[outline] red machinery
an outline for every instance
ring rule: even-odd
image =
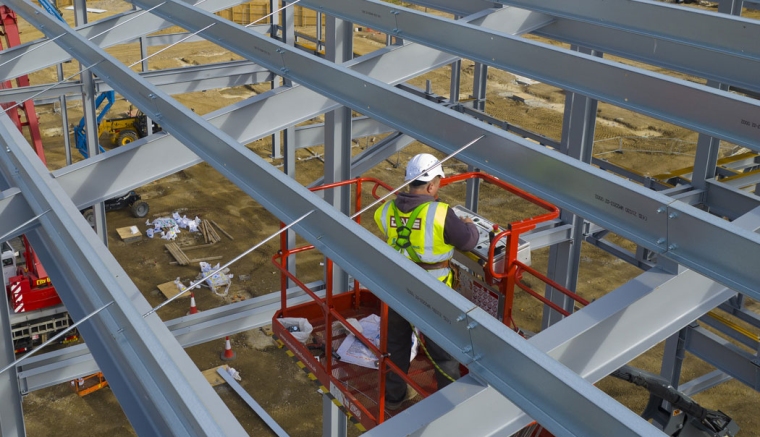
[[[19,313],[41,309],[61,304],[61,300],[34,251],[29,244],[26,236],[22,236],[24,251],[25,266],[17,268],[17,275],[9,278],[7,289],[9,301],[14,312]]]
[[[45,165],[46,163],[39,127],[39,122],[34,105],[33,100],[28,100],[17,106],[16,102],[1,104],[2,108],[6,109],[10,108],[7,113],[19,130],[23,132],[23,126],[28,127],[30,135],[35,151]],[[21,43],[17,22],[17,17],[14,11],[6,6],[0,6],[0,24],[5,41],[8,48],[20,45]],[[29,86],[30,82],[27,75],[22,75],[15,79],[17,87]],[[0,88],[5,89],[12,88],[13,86],[10,80],[0,83]],[[22,121],[19,112],[23,112],[25,120]],[[3,48],[0,42],[0,50]]]
[[[352,421],[361,429],[370,429],[395,414],[386,410],[384,397],[386,372],[391,371],[397,373],[424,398],[435,390],[433,364],[421,353],[413,360],[408,374],[404,374],[386,357],[387,306],[355,280],[350,290],[335,290],[332,281],[333,264],[331,260],[326,260],[325,298],[321,298],[287,270],[289,256],[312,250],[314,245],[288,249],[287,238],[284,234],[281,238],[281,250],[273,258],[273,263],[281,272],[282,307],[273,318],[273,332],[295,356],[329,391]],[[468,252],[467,257],[475,259],[480,272],[475,274],[485,290],[497,297],[500,307],[498,312],[504,323],[518,330],[512,316],[512,302],[516,285],[563,314],[568,314],[520,281],[523,274],[528,273],[585,305],[585,301],[572,292],[553,282],[518,258],[520,235],[535,228],[539,223],[555,219],[559,216],[559,210],[550,204],[489,175],[476,172],[457,175],[441,180],[441,187],[470,179],[478,179],[519,197],[541,208],[544,212],[528,219],[513,221],[504,228],[494,225],[490,232],[481,230],[480,255]],[[335,354],[347,335],[348,330],[375,356],[375,368],[362,367],[344,362]],[[380,188],[391,191],[392,187],[374,178],[357,178],[352,180],[316,187],[312,191],[324,190],[341,186],[351,186],[355,196],[354,211],[362,210],[362,184],[372,184],[371,196],[377,199]],[[380,331],[377,345],[364,336],[345,319],[353,317],[358,319],[371,314],[380,315]],[[286,325],[281,322],[282,318],[304,318],[314,327],[309,340],[304,344],[298,341]],[[303,290],[314,300],[288,308],[286,296],[289,279]],[[535,425],[523,436],[544,437],[541,428]],[[355,217],[356,222],[360,223],[361,217]]]
[[[9,246],[4,242],[3,257],[3,273],[11,308],[12,336],[17,351],[22,351],[45,339],[47,335],[68,327],[71,322],[58,296],[36,254],[27,241],[26,237],[22,237],[24,252],[25,266],[14,269],[15,265],[15,257],[12,250],[6,251],[4,246]],[[32,99],[19,104],[13,102],[0,105],[22,133],[25,126],[28,130],[29,136],[36,153],[44,164],[46,164],[37,115]],[[7,48],[21,45],[16,13],[6,6],[0,6],[0,33],[3,37]],[[21,75],[15,79],[15,86],[20,87],[30,86],[28,75]],[[15,87],[11,79],[0,83],[0,89],[7,89]],[[4,47],[0,41],[0,50]],[[77,337],[73,335],[66,340]]]
[[[48,337],[71,325],[71,320],[40,262],[26,238],[22,235],[25,265],[17,267],[15,253],[13,249],[7,242],[3,242],[2,247],[3,275],[10,306],[13,310],[10,315],[11,321],[11,336],[16,352],[21,353],[45,341]],[[77,333],[73,333],[62,341],[66,343],[78,339]]]

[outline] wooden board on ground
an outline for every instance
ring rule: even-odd
[[[132,226],[128,227],[124,227],[115,229],[123,242],[127,243],[131,243],[142,239],[142,234],[138,229],[136,233],[132,233]],[[137,229],[136,227],[133,228]]]
[[[165,244],[165,248],[172,254],[176,261],[180,265],[186,265],[190,263],[190,259],[187,256],[177,244],[173,242],[169,242],[171,243]]]
[[[221,368],[228,369],[228,365],[222,365],[217,367],[203,371],[202,373],[207,380],[212,386],[216,386],[225,383],[225,380],[217,373],[217,369]]]
[[[173,281],[160,284],[157,287],[167,299],[169,299],[175,296],[179,293],[179,289]],[[189,298],[191,293],[187,292],[187,293],[183,294],[180,298]]]

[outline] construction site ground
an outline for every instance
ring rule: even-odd
[[[279,221],[205,162],[146,185],[136,190],[150,205],[149,220],[178,211],[182,215],[212,220],[233,237],[234,241],[220,233],[221,241],[210,247],[194,251],[192,257],[222,256],[221,262],[229,261],[278,229]],[[292,437],[322,435],[322,400],[317,388],[262,329],[233,335],[232,346],[238,357],[229,364],[240,372],[243,386]],[[600,156],[650,176],[691,165],[697,135],[693,132],[601,103],[599,105],[595,152],[611,151]],[[61,435],[135,436],[113,393],[107,388],[81,398],[65,384],[25,395],[23,405],[28,436],[33,437]],[[558,140],[561,132],[564,92],[541,83],[529,84],[509,73],[489,69],[486,111],[492,116]],[[200,272],[197,263],[185,266],[171,265],[172,256],[164,250],[165,240],[144,238],[128,245],[119,239],[116,229],[135,225],[145,234],[145,219],[134,219],[126,209],[107,213],[109,248],[151,305],[156,306],[166,300],[156,286],[179,277],[187,284]],[[273,241],[230,267],[235,277],[229,294],[223,298],[203,289],[194,295],[200,311],[279,290],[280,278],[270,260],[279,247]],[[642,272],[628,264],[584,243],[578,290],[579,294],[591,301],[616,288]],[[740,436],[760,436],[760,416],[756,415],[760,394],[733,380],[694,397],[705,407],[723,410],[737,420],[742,429]],[[163,52],[150,59],[151,70],[242,59],[211,43],[186,43]],[[269,89],[267,84],[178,95],[175,99],[202,115]],[[48,163],[51,170],[65,165],[64,139],[58,108],[52,105],[38,107]],[[480,212],[488,218],[503,224],[535,212],[523,202],[485,187],[481,195]],[[251,436],[274,435],[229,386],[217,385],[216,390]],[[366,173],[397,186],[403,181],[404,167],[411,155],[431,149],[417,142]],[[608,378],[598,383],[598,387],[639,413],[648,399],[645,390]],[[323,152],[321,146],[297,152],[296,179],[306,185],[323,175],[323,163],[315,157]],[[201,371],[223,364],[219,356],[224,347],[223,338],[185,350]],[[518,291],[515,304],[517,322],[527,330],[539,330],[541,314],[537,301]],[[322,279],[322,257],[316,253],[298,257],[297,273],[304,282]],[[449,68],[443,68],[410,81],[423,89],[428,79],[435,93],[449,95]],[[355,33],[355,52],[366,53],[384,46],[384,35],[365,31]],[[632,365],[658,373],[664,347],[660,345],[633,361]],[[88,7],[107,10],[102,14],[90,14],[90,22],[130,8],[130,4],[114,1],[88,2]],[[687,355],[682,382],[712,371],[711,366]],[[189,307],[189,299],[179,299],[158,312],[163,321],[185,316]],[[126,64],[140,59],[136,43],[107,50]],[[461,100],[470,97],[474,63],[463,60]],[[278,166],[282,160],[271,159],[270,141],[266,139],[247,145],[251,150]],[[463,204],[464,186],[444,189],[442,198],[452,204]],[[175,242],[180,245],[204,244],[202,234],[183,231]],[[30,75],[33,84],[57,81],[53,67]],[[548,250],[544,249],[532,253],[533,265],[541,271],[546,269]],[[69,120],[74,124],[82,117],[81,101],[69,101]],[[30,41],[41,36],[37,30],[21,22],[22,41]],[[671,142],[663,138],[676,138],[686,148],[678,154],[664,154]],[[118,117],[129,109],[129,103],[121,100],[113,108],[108,117]],[[354,142],[355,155],[381,138],[367,138]],[[467,170],[464,164],[445,165],[448,174]],[[80,66],[75,62],[64,65],[67,74],[74,74]],[[619,238],[615,242],[631,249],[631,243]],[[73,12],[64,10],[64,18],[73,22]],[[105,136],[100,141],[107,148],[112,147]],[[370,213],[365,215],[363,222],[372,224]],[[536,280],[526,280],[538,289],[542,289]],[[625,151],[611,152],[623,143]],[[82,159],[75,150],[71,151],[75,160]],[[313,35],[314,29],[297,29]],[[351,428],[350,435],[360,434]]]

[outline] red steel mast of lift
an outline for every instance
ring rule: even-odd
[[[0,104],[20,131],[23,133],[23,127],[27,127],[36,153],[40,158],[44,164],[46,164],[39,126],[39,122],[34,105],[33,100],[30,99],[17,106],[15,102]],[[18,27],[17,18],[16,13],[6,6],[0,6],[0,33],[4,38],[6,47],[8,48],[17,46],[21,44]],[[30,85],[29,79],[27,75],[22,75],[15,79],[17,87],[25,87]],[[0,82],[0,88],[5,89],[14,88],[11,80]],[[0,51],[4,48],[0,39]],[[23,122],[20,113],[23,113],[24,118]]]

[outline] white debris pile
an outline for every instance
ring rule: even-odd
[[[336,351],[339,357],[340,361],[368,368],[377,369],[379,365],[379,358],[375,356],[373,352],[351,333],[349,333]],[[380,337],[380,317],[376,315],[372,314],[358,321],[361,327],[359,330],[375,347],[379,347]],[[417,335],[413,332],[412,337],[412,347],[410,361],[416,357],[418,345]],[[355,326],[354,320],[346,320]],[[347,329],[343,325],[342,329]]]
[[[239,371],[231,367],[227,366],[226,365],[226,370],[227,372],[233,379],[237,381],[241,381],[241,377]]]
[[[167,240],[174,240],[181,231],[181,229],[186,229],[190,232],[199,232],[198,226],[200,225],[201,219],[196,216],[194,219],[188,219],[186,215],[181,217],[177,212],[174,212],[172,217],[160,217],[151,222],[150,220],[145,221],[147,226],[152,226],[152,228],[147,229],[146,234],[149,238],[153,238],[156,235],[160,235],[160,238]]]
[[[207,276],[212,272],[217,272],[205,279],[205,282],[211,289],[214,293],[222,297],[227,295],[231,284],[231,281],[234,275],[229,273],[229,267],[218,271],[221,268],[219,263],[212,267],[208,262],[200,262],[201,273],[195,278],[199,280]]]
[[[173,283],[177,286],[178,291],[179,295],[185,293],[188,289],[182,282],[178,276]],[[194,288],[198,288],[197,284]]]

